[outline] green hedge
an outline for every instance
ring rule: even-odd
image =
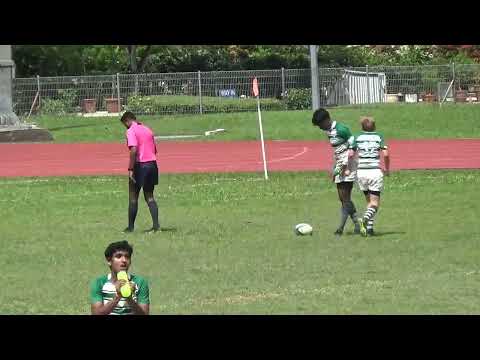
[[[139,96],[129,96],[125,109],[135,113],[142,114],[175,113],[176,114],[199,113],[199,98],[195,96],[177,96],[169,95]],[[210,97],[202,97],[202,108],[204,113],[213,113],[247,111],[253,111],[257,110],[257,100],[254,98],[232,98]],[[262,110],[285,110],[285,106],[283,101],[276,99],[269,99],[260,99],[260,102]]]
[[[310,110],[312,107],[312,97],[310,88],[301,88],[299,89],[290,89],[287,91],[287,95],[285,99],[285,105],[287,110]]]
[[[57,98],[46,98],[41,100],[41,104],[40,111],[41,114],[49,114],[64,115],[78,111],[79,111],[78,102],[77,98],[78,98],[77,92],[75,90],[67,89],[58,90],[58,94]]]

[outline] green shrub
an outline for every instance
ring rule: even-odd
[[[128,97],[126,109],[135,113],[149,115],[147,114],[172,113],[179,114],[200,113],[200,102],[199,97],[193,96],[178,96],[168,95],[140,96],[139,95]],[[257,100],[254,98],[232,98],[210,97],[202,97],[202,108],[204,113],[223,113],[243,111],[257,111]],[[284,110],[284,103],[280,100],[268,98],[260,100],[262,110]]]
[[[78,103],[78,96],[75,90],[69,89],[62,89],[58,91],[58,98],[46,98],[41,100],[41,108],[40,110],[41,114],[50,114],[63,115],[77,111]]]
[[[310,110],[312,106],[311,95],[311,88],[301,88],[299,89],[289,89],[285,99],[285,103],[287,110]]]
[[[60,99],[47,99],[42,99],[40,113],[43,114],[48,114],[63,115],[67,114],[66,108],[64,102]]]

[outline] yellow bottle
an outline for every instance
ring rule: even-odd
[[[120,292],[122,296],[122,297],[127,298],[131,296],[131,287],[128,281],[128,276],[126,272],[127,271],[121,271],[117,273],[117,280],[124,280],[128,282],[122,286],[121,285]]]

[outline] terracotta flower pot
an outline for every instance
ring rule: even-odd
[[[105,98],[107,112],[110,113],[119,113],[120,111],[119,103],[117,98],[107,98],[106,100]],[[121,102],[121,99],[120,100]]]
[[[455,101],[461,103],[462,103],[466,102],[467,96],[467,92],[464,90],[457,90],[455,94]]]
[[[82,104],[83,112],[86,113],[95,113],[96,111],[96,99],[83,99]]]

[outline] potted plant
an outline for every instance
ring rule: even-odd
[[[83,99],[82,104],[82,108],[84,113],[95,113],[96,111],[96,99]]]
[[[424,101],[430,103],[434,102],[436,100],[436,96],[431,92],[428,92],[424,97]]]
[[[460,88],[455,92],[455,101],[461,103],[462,103],[466,102],[467,96],[467,91]]]
[[[475,85],[474,87],[474,91],[476,94],[477,101],[480,101],[480,85]]]
[[[106,108],[108,113],[118,113],[120,112],[121,104],[121,97],[119,102],[118,98],[106,98],[105,100],[106,104]]]

